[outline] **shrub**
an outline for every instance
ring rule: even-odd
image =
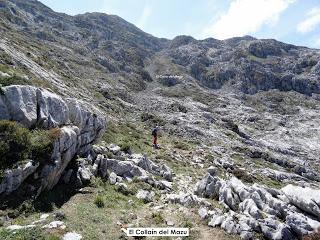
[[[186,220],[182,225],[183,228],[187,228],[191,229],[193,227],[193,223],[188,220]]]
[[[187,108],[179,103],[178,102],[174,102],[176,103],[172,103],[170,106],[170,109],[174,111],[182,112],[183,113],[187,113]]]
[[[161,213],[162,212],[153,212],[152,214],[152,218],[156,224],[160,224],[164,222],[164,219]]]
[[[252,183],[254,182],[254,178],[244,170],[240,169],[234,169],[232,172],[234,176],[248,183]]]
[[[13,166],[17,162],[21,160],[27,158],[30,152],[30,145],[31,143],[30,138],[30,134],[29,130],[25,128],[21,125],[15,122],[4,120],[0,120],[0,154],[1,158],[0,167],[3,168]]]
[[[183,150],[189,150],[190,149],[188,144],[187,144],[183,142],[176,142],[178,141],[174,142],[174,148],[180,149]]]
[[[105,205],[104,199],[102,195],[97,195],[95,198],[94,202],[97,207],[99,208],[103,208]]]
[[[25,85],[30,84],[29,80],[26,79],[19,76],[13,75],[14,76],[6,77],[0,77],[0,86],[4,86],[2,87],[13,85]]]
[[[0,157],[1,155],[0,169],[3,169],[13,167],[17,163],[21,161],[25,160],[29,158],[33,160],[38,162],[42,162],[50,160],[53,148],[53,143],[56,138],[60,136],[60,129],[41,130],[37,130],[31,131],[20,124],[16,122],[4,120],[0,120]]]
[[[140,117],[142,122],[144,122],[154,119],[154,115],[147,113],[142,113]]]
[[[148,82],[152,82],[153,80],[148,71],[145,70],[141,68],[142,69],[140,69],[136,72],[141,76],[143,80]]]
[[[41,130],[36,130],[32,132],[31,137],[31,147],[30,145],[31,151],[31,158],[36,161],[41,162],[42,162],[50,160],[53,148],[53,141],[58,137],[57,132],[57,130],[53,129],[47,131]]]
[[[163,126],[165,123],[163,119],[158,116],[148,113],[142,113],[140,117],[142,122],[148,122],[152,124],[153,125],[159,125]]]
[[[126,143],[121,143],[120,146],[121,147],[121,151],[122,151],[129,154],[132,152],[131,149],[131,148],[130,144]]]

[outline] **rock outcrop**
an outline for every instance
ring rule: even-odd
[[[289,185],[280,190],[268,188],[255,184],[251,186],[244,185],[241,181],[234,177],[229,180],[224,180],[207,172],[203,179],[195,185],[195,193],[199,196],[217,199],[228,211],[223,214],[213,214],[208,226],[221,227],[229,233],[238,234],[244,239],[253,239],[253,233],[256,232],[263,234],[266,239],[301,239],[303,235],[309,234],[317,230],[320,226],[319,201],[320,191],[308,188],[305,188]]]
[[[37,163],[33,161],[30,161],[14,169],[12,169],[5,171],[3,178],[0,184],[0,194],[5,193],[3,194],[8,194],[18,189],[18,188],[25,179],[29,176],[34,173],[39,166],[39,163]]]
[[[111,144],[107,147],[103,145],[93,145],[92,151],[90,153],[86,158],[77,159],[78,165],[76,169],[66,169],[62,175],[62,181],[67,184],[74,184],[81,187],[90,181],[92,176],[97,176],[102,178],[108,180],[110,184],[115,185],[119,188],[122,186],[124,181],[139,181],[144,182],[154,187],[167,192],[172,190],[172,182],[174,174],[168,166],[156,164],[145,156],[140,154],[130,154],[123,152],[116,144]],[[113,159],[107,157],[110,153],[116,154]],[[159,179],[160,177],[164,179]]]
[[[106,127],[106,123],[104,118],[100,112],[89,105],[75,99],[63,99],[59,96],[47,90],[30,86],[22,86],[15,85],[2,88],[2,94],[0,97],[0,119],[4,119],[16,121],[28,128],[32,128],[36,127],[46,129],[60,127],[59,136],[54,140],[53,147],[53,151],[51,157],[41,169],[37,169],[37,166],[25,169],[18,168],[13,170],[8,170],[0,186],[0,193],[10,193],[18,188],[25,178],[37,170],[40,174],[41,188],[37,191],[40,192],[45,189],[52,189],[58,182],[62,174],[72,159],[77,155],[82,155],[87,153],[92,149],[92,145],[103,133]],[[88,177],[83,173],[82,173],[82,177]]]
[[[150,202],[152,202],[155,195],[156,194],[152,191],[149,191],[141,189],[140,189],[136,195],[137,198],[142,200],[147,203]]]

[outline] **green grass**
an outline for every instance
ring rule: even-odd
[[[114,143],[120,146],[124,150],[128,151],[131,150],[135,152],[140,153],[150,154],[152,150],[151,141],[152,141],[151,130],[149,134],[146,130],[140,128],[135,125],[127,123],[128,124],[122,124],[116,125],[111,123],[108,127],[106,132],[103,137],[103,140],[107,143]]]
[[[286,186],[286,184],[276,180],[270,178],[265,176],[259,175],[255,177],[257,178],[256,179],[255,182],[259,184],[265,185],[265,186],[277,189],[281,189],[282,187]]]
[[[161,126],[165,125],[165,121],[160,117],[157,115],[149,113],[142,113],[140,117],[142,122],[146,122],[151,127],[158,126],[156,125]]]
[[[255,179],[254,177],[247,173],[247,171],[240,169],[237,168],[233,170],[232,173],[234,176],[243,181],[249,183],[253,183]]]
[[[15,75],[7,77],[0,77],[0,86],[5,87],[5,86],[16,85],[27,85],[31,84],[31,81],[19,76]]]
[[[182,89],[181,89],[180,85],[179,88],[174,87],[161,89],[160,93],[161,93],[162,96],[174,98],[183,98],[187,97],[191,95],[190,91],[186,89],[185,90],[183,86]]]
[[[188,143],[181,141],[175,141],[174,144],[174,148],[180,149],[183,150],[190,150],[191,148],[191,147]]]
[[[99,208],[103,208],[105,205],[104,197],[101,195],[97,195],[94,200],[95,205]]]
[[[144,204],[132,194],[125,195],[117,191],[115,186],[111,185],[99,178],[94,178],[92,185],[96,187],[90,189],[94,193],[86,194],[78,194],[71,198],[67,203],[63,205],[61,209],[66,215],[65,223],[68,228],[82,235],[84,239],[97,240],[104,239],[108,240],[119,239],[122,234],[121,228],[117,224],[118,220],[123,223],[124,219],[128,219],[127,223],[131,223],[128,218],[129,213],[137,214],[143,211]],[[103,208],[98,208],[93,199],[98,195],[104,196],[103,197],[105,205]]]
[[[105,208],[109,208],[114,209],[118,208],[123,209],[132,207],[136,208],[144,204],[143,203],[143,202],[135,197],[134,195],[135,195],[138,189],[146,187],[146,185],[150,186],[150,185],[142,183],[143,182],[133,182],[129,184],[128,185],[129,190],[128,194],[124,194],[118,190],[117,186],[113,185],[111,185],[105,181],[100,178],[94,178],[93,181],[92,185],[100,189],[101,193],[99,194],[103,199],[105,204]],[[131,200],[129,199],[134,200],[135,203],[132,205],[128,205],[128,201]],[[114,203],[116,202],[117,204]]]
[[[189,229],[193,228],[193,223],[191,221],[187,220],[185,220],[181,225],[182,228],[189,228]]]
[[[152,220],[156,225],[157,223],[157,226],[163,224],[164,222],[164,218],[161,212],[153,212],[151,216]]]
[[[147,184],[147,183],[135,180],[133,181],[131,181],[133,182],[129,184],[129,190],[132,195],[135,195],[138,191],[138,190],[142,189],[146,190],[150,190],[152,189],[151,185]]]
[[[5,240],[58,240],[60,239],[59,235],[46,232],[38,228],[30,228],[32,229],[28,229],[13,231],[9,231],[4,229],[0,229],[0,239]]]
[[[255,56],[251,54],[248,54],[247,57],[248,60],[252,61],[261,62],[265,62],[265,59],[264,58],[260,58]]]

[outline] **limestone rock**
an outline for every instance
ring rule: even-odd
[[[9,170],[5,170],[3,178],[0,184],[0,194],[5,193],[5,194],[9,194],[18,189],[18,187],[22,184],[25,179],[36,171],[40,164],[30,160],[29,162],[14,169]]]
[[[303,188],[298,186],[288,185],[286,187],[282,188],[282,190],[286,196],[288,198],[290,203],[303,210],[310,214],[316,216],[319,220],[320,218],[320,190],[310,189],[312,188],[307,187]]]
[[[70,180],[74,170],[73,169],[69,169],[66,173],[65,171],[62,177],[62,179],[65,184],[69,184],[70,182]]]
[[[218,198],[219,196],[219,191],[222,184],[222,183],[221,179],[212,176],[211,174],[207,173],[203,179],[196,184],[195,189],[195,194],[199,196],[207,197],[212,198]]]
[[[168,181],[172,181],[173,175],[172,171],[168,166],[164,164],[160,166],[156,164],[152,161],[147,158],[147,157],[140,154],[132,154],[129,159],[129,160],[133,162],[138,166],[150,173],[161,176],[166,180]]]
[[[54,222],[50,222],[49,224],[43,226],[42,228],[49,229],[55,229],[59,228],[61,229],[65,229],[66,227],[64,223],[65,222],[59,221],[52,221]]]
[[[22,229],[33,228],[37,226],[35,225],[27,225],[23,226],[19,225],[11,225],[6,228],[6,229],[10,231],[20,230]]]
[[[121,149],[120,147],[114,144],[110,144],[108,147],[109,151],[111,151],[114,155],[115,153],[115,155],[119,153]]]
[[[62,240],[78,240],[82,239],[82,236],[79,234],[75,232],[69,232],[67,233],[63,236]]]
[[[92,174],[91,173],[87,168],[81,167],[79,170],[79,175],[80,173],[81,180],[83,184],[88,184],[90,182]]]
[[[0,96],[0,119],[5,120],[9,120],[10,118],[10,114],[7,106],[4,101],[4,98],[1,94]]]
[[[208,213],[207,209],[202,207],[202,209],[201,207],[198,211],[198,213],[201,219],[206,219],[207,215],[208,217]]]
[[[36,94],[37,92],[37,96],[38,112],[37,121],[39,125],[45,128],[52,128],[63,125],[67,124],[69,120],[69,110],[66,103],[62,100],[62,98],[57,95],[46,90],[43,90],[37,89]]]
[[[320,227],[320,222],[314,220],[309,218],[309,217],[302,215],[304,214],[296,213],[292,213],[286,217],[286,222],[291,228],[294,233],[300,238],[301,238],[305,235],[310,234],[315,231],[317,231]]]
[[[105,160],[102,160],[106,162],[106,166],[108,170],[113,172],[117,175],[119,176],[132,178],[135,176],[145,176],[148,174],[143,169],[135,165],[130,161],[122,161],[111,159],[103,159]]]
[[[249,215],[256,219],[261,219],[263,217],[261,212],[258,208],[254,201],[251,199],[245,199],[244,201],[239,204],[239,210],[244,213]]]
[[[213,212],[208,225],[214,227],[220,227],[224,229],[229,233],[240,235],[242,239],[252,239],[254,232],[262,233],[266,239],[301,239],[304,235],[309,234],[317,230],[320,226],[320,222],[316,219],[318,215],[319,190],[288,185],[280,190],[262,187],[256,184],[249,186],[245,185],[238,179],[233,177],[226,181],[224,181],[207,173],[196,185],[196,193],[201,196],[212,196],[208,190],[211,183],[217,188],[216,195],[218,194],[219,202],[229,210],[223,215]],[[198,213],[204,216],[206,212],[202,209]],[[176,197],[174,198],[181,202],[180,198]],[[216,184],[220,182],[221,186]]]
[[[9,111],[11,120],[17,121],[29,128],[33,126],[37,123],[37,88],[30,86],[18,86],[14,85],[12,86],[1,88],[4,93],[3,99],[6,99],[3,101],[7,104],[7,108]]]
[[[113,172],[111,172],[109,176],[109,180],[110,184],[114,185],[117,181],[117,175]]]
[[[67,99],[63,100],[60,96],[43,89],[30,86],[22,86],[15,85],[2,88],[3,94],[0,98],[0,119],[10,119],[17,121],[29,128],[36,126],[44,128],[51,128],[60,126],[60,136],[55,140],[51,159],[48,159],[48,163],[42,168],[40,176],[41,178],[41,186],[39,190],[50,189],[57,184],[67,166],[73,157],[77,154],[83,154],[90,151],[94,142],[99,138],[104,131],[106,123],[103,116],[98,116],[99,111],[91,106],[75,99]],[[9,193],[17,189],[20,185],[38,166],[31,166],[25,169],[18,168],[12,170],[8,170],[0,186],[0,194],[4,192]],[[87,182],[91,174],[87,171],[83,169],[79,173],[83,182]],[[64,180],[68,182],[71,174],[69,173]]]
[[[155,195],[156,194],[152,191],[149,191],[140,189],[136,195],[136,196],[138,199],[142,199],[145,202],[152,202]]]

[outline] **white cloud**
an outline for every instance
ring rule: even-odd
[[[265,24],[273,24],[277,23],[280,15],[291,3],[295,2],[295,0],[233,0],[230,5],[229,9],[227,10],[226,14],[222,15],[216,22],[209,26],[204,29],[203,34],[206,37],[214,37],[220,39],[224,39],[237,36],[242,36],[248,34],[253,33],[257,31]]]
[[[143,9],[142,13],[136,25],[140,28],[143,28],[145,25],[148,19],[152,13],[152,7],[149,5],[145,5]]]
[[[320,25],[320,7],[315,7],[317,8],[313,8],[310,12],[307,13],[306,17],[303,21],[299,23],[297,27],[297,31],[301,33],[305,33],[312,32],[315,28],[316,26]]]

